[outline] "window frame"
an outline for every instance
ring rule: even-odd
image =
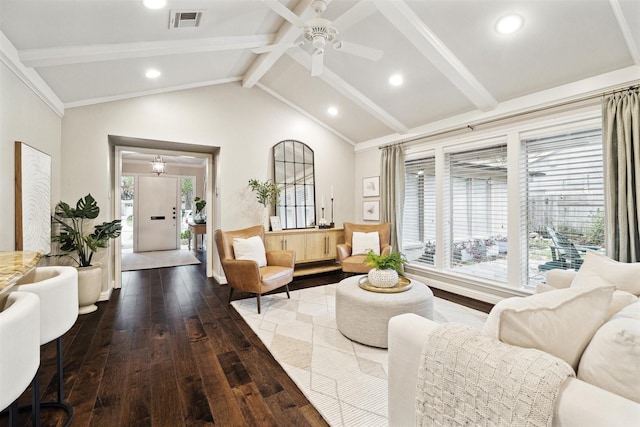
[[[426,138],[422,141],[417,140],[405,148],[405,161],[410,161],[434,155],[436,162],[436,240],[441,243],[450,237],[446,234],[452,218],[445,214],[449,206],[445,189],[445,154],[495,145],[498,140],[507,141],[507,160],[508,176],[507,180],[508,202],[507,220],[508,246],[507,262],[509,266],[507,284],[481,278],[471,277],[447,271],[445,267],[449,261],[445,256],[446,251],[437,250],[434,266],[412,262],[407,265],[406,272],[420,276],[428,275],[430,279],[452,286],[463,294],[474,295],[478,292],[485,296],[487,291],[491,294],[520,295],[530,294],[533,290],[526,284],[527,272],[527,262],[522,260],[527,256],[528,233],[526,221],[522,219],[520,213],[526,204],[526,194],[523,194],[520,176],[523,170],[523,155],[521,145],[523,139],[589,128],[595,125],[601,126],[601,109],[599,103],[570,111],[556,112],[533,118],[524,115],[521,119],[473,130],[466,135],[445,136],[440,138]]]

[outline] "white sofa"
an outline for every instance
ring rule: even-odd
[[[390,427],[407,427],[416,425],[415,412],[415,398],[419,365],[423,345],[428,336],[439,324],[414,314],[404,314],[392,318],[389,323],[388,374],[388,418]],[[554,414],[554,426],[573,426],[577,427],[594,426],[640,426],[640,404],[614,394],[575,378],[569,378],[559,397]]]
[[[640,426],[640,302],[637,297],[640,293],[640,263],[622,265],[599,254],[589,254],[579,272],[558,270],[547,272],[547,283],[536,290],[540,294],[525,298],[511,298],[498,304],[489,317],[484,332],[494,337],[497,317],[502,323],[499,334],[501,341],[514,344],[504,332],[516,330],[515,338],[512,331],[511,340],[518,341],[517,327],[524,328],[539,340],[535,345],[521,345],[548,351],[544,346],[549,345],[549,353],[561,358],[574,368],[578,377],[566,379],[556,403],[553,418],[553,426]],[[414,314],[404,314],[391,318],[388,328],[388,417],[390,427],[406,427],[416,425],[415,405],[419,366],[425,341],[439,324]],[[592,331],[583,331],[582,341],[568,358],[556,352],[564,345],[563,334],[554,343],[547,333],[550,327],[559,330],[565,327],[564,336],[570,341],[578,335],[583,323],[592,323]],[[537,332],[534,325],[542,319],[537,312],[535,317],[510,320],[512,315],[518,316],[528,311],[545,311],[543,318],[555,323],[543,325]],[[550,310],[545,305],[564,298],[563,303]],[[564,311],[556,317],[547,315],[553,310]],[[541,305],[530,308],[532,298]],[[594,367],[599,378],[587,378],[593,373]],[[604,385],[596,386],[598,379]],[[617,330],[611,331],[615,323]]]

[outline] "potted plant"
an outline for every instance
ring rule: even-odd
[[[256,179],[249,179],[249,186],[256,194],[257,201],[264,206],[263,221],[263,225],[265,226],[265,230],[269,230],[269,219],[271,206],[275,206],[277,204],[281,189],[278,185],[269,180],[262,182]]]
[[[402,266],[407,263],[406,257],[401,252],[393,252],[387,255],[376,255],[373,250],[368,250],[366,256],[366,264],[372,267],[368,274],[368,280],[371,285],[376,287],[387,288],[395,286],[398,282],[399,277],[399,273],[402,273]]]
[[[64,253],[52,255],[59,257],[68,257],[77,265],[78,275],[80,315],[97,310],[95,303],[99,297],[101,289],[102,275],[100,264],[92,264],[93,256],[99,249],[108,247],[109,240],[117,238],[121,232],[120,219],[95,225],[90,233],[88,229],[90,222],[99,216],[100,210],[94,198],[90,194],[79,199],[74,208],[62,201],[57,204],[52,219],[55,227],[52,241],[59,243],[59,250]]]
[[[199,197],[195,197],[194,201],[196,209],[194,217],[194,222],[198,224],[202,224],[206,223],[206,213],[204,210],[207,202]]]

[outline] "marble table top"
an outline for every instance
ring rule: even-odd
[[[32,251],[9,251],[5,252],[0,252],[0,294],[5,292],[26,273],[37,265],[43,255],[42,252]]]

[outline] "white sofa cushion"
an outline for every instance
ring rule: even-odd
[[[376,255],[380,255],[380,241],[378,232],[353,232],[352,239],[352,251],[351,255],[364,255],[369,251],[367,250],[372,250]]]
[[[258,265],[258,267],[263,267],[267,265],[265,248],[262,239],[258,236],[253,236],[247,239],[239,238],[233,238],[233,244],[234,255],[236,260],[248,260],[255,261]]]
[[[579,364],[578,378],[596,386],[640,403],[640,301],[624,308],[598,329],[584,352]]]
[[[640,296],[640,263],[625,263],[614,260],[596,252],[588,250],[584,261],[572,282],[570,287],[608,285],[614,285],[616,289],[628,292],[636,296]]]
[[[604,323],[606,312],[612,298],[613,286],[607,287],[590,287],[561,289],[525,297],[508,298],[496,304],[490,313],[482,332],[509,344],[530,348],[535,348],[549,353],[564,360],[576,370],[581,356],[596,330]]]
[[[634,295],[624,291],[616,290],[613,293],[611,302],[607,310],[607,314],[605,320],[606,322],[613,316],[619,312],[623,309],[636,302],[640,299]]]
[[[639,300],[636,296],[628,292],[617,290],[615,290],[612,295],[612,300],[608,307],[606,312],[605,321],[612,317],[615,314],[625,307]],[[536,286],[536,293],[540,293],[553,291],[557,289],[547,284],[541,283]]]

